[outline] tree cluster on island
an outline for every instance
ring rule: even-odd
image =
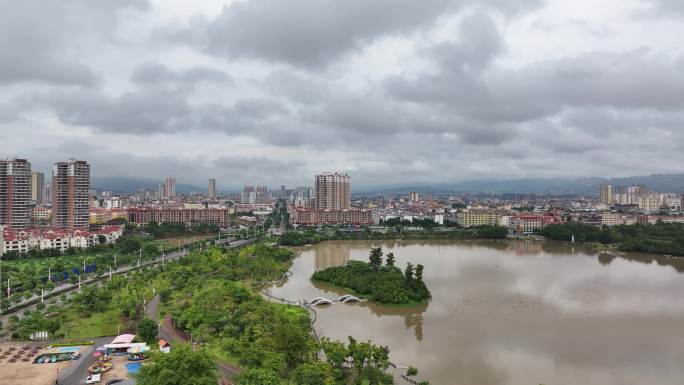
[[[312,280],[324,282],[337,286],[349,289],[373,302],[389,305],[408,305],[425,302],[431,298],[431,294],[423,280],[423,272],[424,266],[420,264],[414,265],[408,262],[406,269],[402,271],[399,267],[394,266],[396,261],[393,253],[388,253],[383,264],[383,252],[381,247],[371,248],[369,262],[355,261],[350,261],[343,266],[332,267],[313,273]]]

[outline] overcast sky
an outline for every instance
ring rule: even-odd
[[[408,183],[532,177],[621,176],[684,171],[684,0],[255,0],[241,1],[131,0],[103,1],[81,0],[0,0],[0,158],[12,155],[31,159],[34,169],[47,171],[53,161],[74,157],[90,161],[94,176],[174,177],[180,182],[204,185],[210,176],[223,188],[248,184],[311,184],[314,173],[327,170],[346,170],[357,187]]]

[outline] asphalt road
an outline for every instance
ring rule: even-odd
[[[89,346],[83,351],[80,359],[74,362],[59,375],[59,385],[80,385],[85,383],[85,379],[87,374],[87,370],[90,365],[94,364],[95,360],[93,354],[96,348],[97,347],[110,342],[114,338],[110,337],[103,337],[94,339],[93,338],[94,344]]]

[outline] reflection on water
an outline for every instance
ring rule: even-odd
[[[684,375],[684,331],[684,259],[644,254],[596,251],[553,242],[515,241],[481,241],[465,242],[443,241],[402,241],[380,242],[353,241],[324,243],[302,248],[291,269],[294,274],[282,287],[272,287],[273,294],[295,299],[311,299],[318,296],[335,297],[346,293],[326,285],[310,283],[309,277],[315,270],[342,264],[351,259],[367,260],[370,247],[382,245],[386,252],[394,251],[398,266],[404,267],[407,262],[425,264],[424,277],[434,297],[429,304],[407,308],[386,307],[368,303],[319,307],[317,327],[324,336],[344,340],[349,334],[390,346],[393,361],[419,367],[432,384],[502,385],[557,384],[681,384]]]
[[[423,319],[422,314],[428,309],[428,303],[410,307],[400,307],[384,306],[367,302],[354,305],[366,308],[373,314],[377,316],[399,316],[403,318],[407,330],[412,329],[417,340],[421,341],[423,338]],[[312,286],[326,293],[333,293],[338,297],[349,293],[323,282],[311,282]],[[318,253],[315,254],[317,259]]]
[[[349,260],[350,256],[351,244],[347,243],[331,243],[329,247],[321,248],[314,248],[315,258],[315,270],[318,271],[331,267],[344,265]]]

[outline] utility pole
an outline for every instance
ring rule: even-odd
[[[109,278],[111,282],[112,279],[112,268],[113,267],[109,266]]]
[[[116,270],[117,266],[117,255],[115,252],[114,257],[114,267]]]
[[[81,291],[81,275],[79,275],[78,278],[78,287],[80,293]]]
[[[44,302],[44,291],[45,290],[41,289],[41,302]]]

